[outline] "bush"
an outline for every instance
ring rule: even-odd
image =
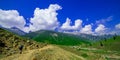
[[[83,56],[85,58],[89,56],[85,53],[80,56]]]

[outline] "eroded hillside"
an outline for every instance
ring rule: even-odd
[[[34,41],[24,38],[22,38],[16,35],[5,30],[0,28],[0,57],[8,56],[18,53],[20,53],[19,47],[22,45],[23,45],[23,51],[28,50],[30,50],[40,48],[46,45],[47,44],[39,43],[38,43]]]

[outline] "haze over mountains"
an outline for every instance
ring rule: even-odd
[[[86,34],[82,33],[70,32],[72,33],[68,32],[70,33],[64,32],[59,32],[51,30],[40,30],[35,32],[31,32],[27,33],[23,31],[18,28],[14,27],[10,28],[3,28],[5,29],[14,33],[18,35],[24,36],[25,35],[31,35],[33,36],[28,36],[29,38],[33,38],[33,37],[38,35],[41,34],[45,33],[50,34],[55,34],[53,33],[58,34],[60,33],[64,35],[65,34],[66,35],[70,35],[74,36],[85,39],[89,40],[94,41],[105,39],[113,37],[115,34],[108,34],[98,35]],[[2,28],[4,27],[0,27]]]

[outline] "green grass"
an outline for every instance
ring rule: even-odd
[[[57,45],[78,45],[83,43],[89,43],[84,41],[78,40],[77,38],[74,38],[75,37],[63,36],[63,37],[60,37],[60,36],[59,37],[54,37],[54,38],[50,36],[42,36],[40,35],[32,39],[38,41],[38,42],[50,43],[50,44],[57,44]],[[55,39],[54,39],[55,38]]]
[[[52,44],[63,45],[78,45],[91,43],[89,42],[85,39],[82,39],[81,37],[81,39],[73,35],[66,34],[62,33],[49,31],[44,31],[46,32],[43,32],[39,34],[38,35],[33,37],[32,39],[36,41],[41,42]],[[54,36],[55,33],[57,36]]]
[[[87,59],[85,60],[120,60],[119,56],[120,58],[120,36],[115,36],[115,37],[105,40],[103,40],[89,44],[85,44],[76,46],[68,46],[60,45],[60,47],[75,54],[79,56],[81,56],[85,58]],[[101,45],[102,42],[102,47]]]
[[[119,51],[106,51],[106,50],[98,49],[97,48],[95,50],[92,50],[93,48],[92,47],[86,47],[86,48],[88,48],[88,49],[84,49],[85,47],[81,47],[81,46],[64,46],[64,45],[59,45],[59,47],[63,48],[65,50],[69,51],[70,52],[74,53],[75,54],[79,56],[80,56],[86,59],[86,60],[111,60],[114,59],[114,60],[120,60],[119,56],[120,57],[120,52]],[[89,48],[91,48],[91,50]],[[74,47],[75,47],[75,48]]]
[[[107,50],[116,51],[120,51],[120,36],[116,36],[115,38],[117,38],[115,40],[112,38],[109,39],[105,41],[106,40],[102,40],[98,42],[94,43],[93,43],[91,47],[102,49]],[[101,45],[102,43],[102,47]]]

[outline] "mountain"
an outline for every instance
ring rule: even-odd
[[[78,37],[76,38],[87,40],[91,42],[94,42],[105,39],[108,39],[114,36],[113,34],[109,34],[105,35],[107,34],[103,35],[94,35],[90,34],[76,33],[68,33],[58,32],[46,30],[41,30],[34,32],[26,33],[18,28],[14,27],[10,28],[3,28],[1,25],[0,28],[2,28],[11,32],[18,35],[22,36],[26,36],[31,39],[36,36],[46,31],[46,32],[49,31],[49,32],[62,33],[64,36],[64,34],[71,35],[74,37]]]
[[[75,55],[75,54],[60,48],[60,47],[53,45],[48,45],[44,43],[39,43],[32,40],[29,40],[25,38],[19,36],[8,31],[1,28],[0,29],[0,60],[71,60],[75,59],[76,60],[83,59],[82,57]],[[23,45],[23,49],[21,54],[19,48],[21,45]]]
[[[115,35],[117,34],[107,34],[99,35],[91,34],[87,34],[76,32],[65,32],[63,33],[72,34],[80,38],[85,38],[93,42],[100,41],[98,40],[108,39],[114,36]]]
[[[25,35],[26,33],[18,28],[14,27],[13,27],[9,29],[5,29],[7,30],[18,35]]]
[[[32,38],[39,38],[39,37],[41,33],[42,36],[40,38],[42,38],[47,39],[45,37],[49,38],[47,37],[51,36],[49,37],[54,37],[57,42],[59,42],[60,41],[56,39],[58,38],[59,39],[63,39],[62,41],[63,43],[67,42],[70,44],[62,44],[64,45],[60,44],[56,45],[57,44],[49,44],[37,42],[33,40],[28,39],[24,37],[21,37],[8,31],[9,30],[1,29],[0,27],[0,60],[120,60],[120,50],[119,52],[120,48],[119,46],[120,44],[120,36],[114,36],[113,38],[102,40],[95,42],[90,45],[87,45],[90,43],[85,41],[88,41],[83,39],[84,40],[77,39],[80,41],[76,41],[77,38],[79,38],[74,36],[76,35],[67,34],[51,31],[47,31],[43,30],[35,33],[37,34],[37,33],[39,34]],[[73,43],[75,40],[75,44],[77,42],[81,42],[82,45],[74,45],[73,47]],[[22,52],[21,54],[19,48],[21,45],[23,45],[24,46]],[[71,41],[72,43],[72,45],[68,42]],[[70,39],[75,39],[74,41]],[[100,43],[102,43],[102,47],[101,45]],[[46,40],[49,41],[51,40]],[[55,40],[54,42],[56,43]],[[32,31],[31,33],[33,33]],[[59,36],[61,37],[58,37]]]
[[[38,30],[40,31],[33,32],[27,33],[29,34],[23,35],[23,36],[27,37],[36,41],[49,43],[53,44],[66,45],[76,45],[80,44],[84,42],[85,43],[96,42],[104,39],[108,39],[114,36],[115,35],[98,35],[84,34],[80,33],[82,34],[75,34],[65,33],[53,31],[47,30]]]
[[[63,49],[58,46],[54,45],[50,45],[43,43],[39,43],[32,40],[27,39],[19,36],[8,31],[1,28],[0,29],[0,60],[82,60],[86,59],[73,53]],[[22,52],[21,54],[19,48],[20,46],[22,45],[24,46]]]
[[[30,33],[25,35],[25,36],[30,38],[31,39],[35,40],[35,41],[47,43],[61,45],[78,45],[86,43],[90,43],[89,40],[81,37],[82,38],[75,36],[77,35],[63,33],[59,32],[52,31],[46,30],[41,30],[36,32],[32,32]]]
[[[25,32],[16,27],[9,28],[5,28],[1,26],[0,27],[1,28],[7,30],[13,33],[21,36],[27,34]]]
[[[114,35],[109,34],[107,35],[97,35],[85,34],[77,34],[78,37],[82,37],[88,39],[93,42],[96,42],[104,39],[108,39],[114,36]]]

